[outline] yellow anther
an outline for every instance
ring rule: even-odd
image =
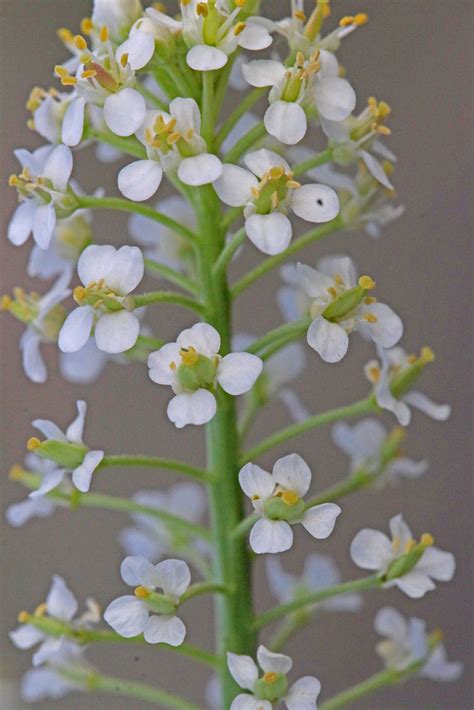
[[[250,190],[251,194],[254,199],[258,199],[260,195],[260,193],[257,187],[254,186],[250,188]]]
[[[21,611],[20,611],[17,618],[19,623],[25,623],[29,620],[30,616],[30,615],[27,611],[23,610]]]
[[[350,26],[350,25],[354,24],[354,17],[352,16],[345,16],[341,18],[339,22],[339,26],[344,27]]]
[[[44,616],[47,610],[47,605],[44,601],[43,603],[39,604],[34,611],[34,616],[39,617],[40,617]]]
[[[73,292],[73,297],[75,301],[79,304],[83,304],[82,303],[86,295],[86,289],[82,286],[76,286]]]
[[[388,126],[377,124],[379,125],[375,125],[374,130],[378,133],[382,135],[387,135],[385,136],[391,135],[392,131],[391,130]]]
[[[412,538],[410,538],[405,544],[403,550],[405,554],[408,554],[416,545],[416,541]]]
[[[63,78],[62,77],[61,82],[63,86],[75,86],[77,83],[77,79],[71,76],[67,76]]]
[[[87,43],[85,39],[80,35],[76,35],[74,38],[74,43],[77,48],[81,51],[83,51],[87,49]]]
[[[331,297],[336,298],[337,296],[337,291],[335,287],[329,287],[325,290],[327,290]]]
[[[31,130],[36,130],[36,126],[34,120],[32,119],[28,119],[26,123],[27,128]]]
[[[277,678],[277,673],[275,672],[266,672],[263,676],[263,681],[266,683],[274,683]]]
[[[86,17],[81,20],[80,25],[81,32],[86,35],[90,35],[92,33],[93,29],[93,24],[91,18]]]
[[[176,371],[177,367],[176,363],[173,360],[169,365],[169,366],[172,371]]]
[[[97,73],[96,71],[92,69],[87,69],[89,70],[84,70],[81,75],[82,78],[86,79],[94,77],[98,74]]]
[[[286,490],[282,495],[282,500],[286,505],[291,506],[295,505],[300,499],[299,495],[294,491],[290,490]]]
[[[434,539],[432,535],[428,533],[424,533],[421,537],[420,541],[423,546],[428,547],[432,546],[434,543]]]
[[[144,132],[145,139],[148,144],[152,144],[154,139],[154,135],[152,130],[150,128],[146,128]]]
[[[40,447],[41,445],[41,441],[36,437],[30,437],[27,442],[27,449],[30,451],[34,451]]]
[[[12,303],[12,298],[8,295],[6,294],[0,297],[0,310],[9,310],[10,307]]]
[[[372,324],[377,323],[378,319],[377,318],[374,314],[370,313],[366,313],[363,315],[363,319],[369,323]]]
[[[354,16],[353,21],[356,26],[360,26],[363,25],[367,23],[369,19],[368,15],[365,13],[358,13]]]
[[[268,176],[270,180],[277,180],[281,178],[284,174],[284,167],[280,165],[281,166],[275,166],[271,168],[268,172]]]
[[[380,101],[378,105],[379,115],[382,119],[386,117],[391,113],[391,109],[390,105],[386,102],[384,101]]]
[[[374,280],[369,276],[365,275],[364,275],[359,278],[358,283],[360,287],[366,290],[371,290],[375,288],[376,284]]]
[[[391,176],[394,172],[394,166],[392,162],[388,160],[385,160],[382,162],[382,166],[387,176]]]
[[[166,5],[165,7],[164,3],[158,2],[154,2],[151,7],[154,9],[158,10],[160,12],[166,12]]]
[[[329,5],[329,0],[328,1],[328,2],[322,6],[322,13],[323,19],[325,19],[330,16],[331,12],[330,3]]]
[[[207,17],[208,13],[208,8],[206,3],[202,2],[201,2],[196,5],[196,13],[198,16]]]
[[[241,34],[245,29],[246,27],[246,23],[241,21],[239,21],[234,27],[234,35],[237,36]]]
[[[424,346],[421,350],[420,358],[423,363],[426,363],[431,362],[435,360],[435,355],[433,351],[430,347]]]
[[[431,636],[432,638],[434,643],[438,643],[442,641],[444,637],[444,634],[441,628],[436,628],[432,631]]]
[[[299,181],[292,180],[288,180],[286,184],[287,188],[290,189],[297,189],[301,187],[301,183],[297,182]]]
[[[376,302],[378,300],[374,297],[370,296],[364,298],[364,302],[366,305],[370,305]]]
[[[170,134],[167,138],[166,141],[169,145],[173,145],[178,142],[181,138],[181,134],[177,131],[171,133]]]
[[[141,585],[137,587],[136,587],[134,591],[135,596],[140,599],[146,599],[150,597],[151,593],[151,591],[145,586]]]
[[[13,465],[15,466],[12,466],[9,472],[9,476],[10,480],[15,481],[21,480],[23,472],[23,471],[22,467],[17,464]]]
[[[333,278],[336,284],[342,286],[340,285],[344,285],[344,281],[341,275],[336,273],[336,274],[333,275]]]
[[[251,496],[251,500],[254,501],[260,500],[261,496],[257,494]]]
[[[120,58],[120,63],[122,67],[124,67],[126,66],[128,61],[129,55],[128,53],[124,53]]]
[[[183,364],[190,366],[194,365],[198,361],[199,356],[196,350],[192,345],[188,348],[180,348],[180,354]]]
[[[106,26],[102,26],[99,33],[99,38],[101,42],[107,42],[109,38],[109,34],[108,30]]]
[[[305,23],[307,18],[303,11],[297,10],[294,13],[294,17],[304,23]]]
[[[401,540],[397,535],[392,541],[392,549],[394,553],[397,553],[400,547],[401,541]]]
[[[191,128],[187,129],[185,133],[183,134],[183,138],[188,142],[190,142],[194,136],[195,133],[194,128],[190,127]]]
[[[235,6],[241,8],[245,6],[247,0],[235,0]]]
[[[61,65],[57,65],[53,68],[55,73],[58,77],[63,78],[69,76],[69,73],[66,68]]]
[[[298,51],[296,55],[296,62],[297,66],[301,67],[303,66],[305,62],[305,58],[303,53],[300,51]]]
[[[66,28],[59,28],[57,31],[57,35],[60,40],[65,44],[72,44],[74,41],[74,36],[72,32],[68,29]]]
[[[279,203],[278,191],[277,193],[276,189],[271,195],[271,205],[273,210],[275,210],[277,207]]]
[[[408,363],[413,364],[415,364],[416,363],[418,358],[417,357],[415,354],[411,354],[407,356],[407,359]]]
[[[371,382],[375,384],[376,383],[380,380],[381,371],[379,366],[375,365],[371,367],[368,370],[367,374]]]

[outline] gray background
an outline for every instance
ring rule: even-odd
[[[299,675],[316,674],[322,681],[324,698],[380,669],[374,649],[373,615],[380,606],[391,603],[406,613],[426,617],[430,625],[443,627],[450,657],[468,662],[472,624],[469,597],[469,549],[471,545],[471,461],[469,447],[468,289],[470,88],[469,82],[470,2],[462,0],[367,0],[361,4],[339,0],[333,3],[334,18],[363,9],[370,14],[370,23],[346,40],[339,55],[357,92],[361,109],[368,94],[387,99],[393,106],[391,147],[400,157],[394,181],[408,212],[375,242],[362,233],[337,235],[303,253],[308,264],[323,254],[342,251],[354,256],[362,271],[376,277],[380,294],[405,320],[404,345],[411,351],[430,343],[438,359],[424,376],[422,389],[439,401],[449,400],[454,406],[452,418],[443,426],[415,413],[407,441],[407,450],[414,458],[429,457],[432,466],[423,480],[347,499],[336,533],[327,541],[316,544],[302,533],[292,553],[283,558],[288,568],[300,569],[304,554],[312,549],[335,554],[346,579],[360,574],[349,559],[348,548],[353,535],[363,526],[385,529],[390,516],[402,511],[417,533],[431,531],[440,547],[454,551],[459,564],[455,580],[416,602],[395,591],[367,594],[363,615],[324,615],[287,646]],[[56,374],[57,352],[46,350],[51,372],[46,386],[33,385],[24,378],[16,344],[23,327],[5,315],[2,319],[2,427],[3,431],[2,508],[23,497],[23,489],[7,480],[10,466],[22,460],[33,417],[46,416],[66,425],[73,417],[75,399],[85,397],[89,404],[86,441],[111,453],[128,452],[173,455],[177,450],[194,461],[203,460],[201,430],[174,432],[164,416],[168,390],[151,385],[144,366],[109,367],[97,385],[76,387],[63,382]],[[117,570],[122,555],[115,538],[128,519],[118,514],[80,510],[74,514],[62,510],[46,521],[35,520],[17,531],[2,524],[2,710],[21,709],[13,684],[29,666],[29,653],[17,651],[5,638],[20,608],[32,609],[45,598],[52,572],[62,574],[80,599],[92,594],[104,604],[125,591]],[[32,85],[48,86],[53,65],[66,56],[54,33],[62,24],[77,30],[79,20],[91,11],[87,0],[1,0],[2,35],[0,45],[2,73],[2,233],[16,204],[15,192],[6,187],[7,176],[18,168],[11,149],[38,145],[37,137],[27,131],[25,101]],[[200,669],[178,657],[152,648],[113,647],[91,649],[90,656],[103,670],[177,689],[200,702],[206,681]],[[338,366],[328,366],[313,356],[298,389],[314,412],[358,399],[367,391],[361,369],[371,349],[355,337],[348,357]],[[377,710],[436,708],[464,710],[472,706],[468,669],[461,681],[450,685],[417,680],[365,700],[356,707]],[[328,429],[320,429],[295,442],[294,447],[312,464],[315,491],[346,474],[346,459],[331,445]],[[259,332],[280,322],[273,298],[280,277],[275,273],[247,292],[237,305],[236,327]],[[161,473],[110,470],[95,478],[93,488],[126,496],[138,488],[165,485],[173,478]],[[15,249],[4,239],[2,249],[2,293],[27,282],[24,271],[29,248]],[[184,609],[190,643],[212,644],[212,615],[207,602],[197,600]],[[100,183],[112,194],[115,169],[94,163],[86,151],[77,157],[75,173],[89,193]],[[93,216],[97,243],[126,242],[125,221],[108,213]],[[142,708],[144,704],[102,696],[70,695],[62,704],[69,708]],[[189,319],[166,305],[153,315],[157,336],[172,337]],[[285,413],[277,405],[261,419],[252,434],[254,441],[285,423]],[[274,603],[268,592],[261,563],[257,562],[255,592],[259,609]],[[236,267],[241,271],[261,258],[249,247]],[[282,12],[289,2],[263,2],[275,14]],[[276,454],[292,451],[292,445],[264,457],[260,463],[270,465]],[[50,701],[41,707],[57,707]]]

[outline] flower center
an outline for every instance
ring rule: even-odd
[[[299,495],[294,491],[292,490],[287,490],[283,492],[281,496],[282,500],[286,505],[290,506],[294,506],[300,499]]]
[[[293,180],[293,172],[290,171],[286,172],[283,165],[279,165],[271,168],[263,175],[258,186],[252,188],[251,192],[254,202],[257,214],[267,214],[278,209],[281,203],[285,201],[289,189],[296,189],[301,186],[299,182]]]
[[[192,345],[188,347],[180,349],[181,364],[177,365],[174,361],[170,363],[170,368],[176,372],[177,378],[182,387],[188,391],[195,391],[202,388],[207,389],[211,388],[214,382],[219,358],[216,356],[212,359],[198,353]]]
[[[263,677],[264,682],[267,683],[274,683],[277,678],[277,673],[273,672],[266,672]]]
[[[169,153],[174,148],[179,152],[182,157],[191,157],[195,154],[191,143],[195,135],[194,128],[189,128],[186,132],[182,133],[176,130],[177,119],[173,117],[167,122],[160,113],[157,117],[151,129],[149,127],[145,132],[145,139],[150,148],[156,149],[165,154]]]
[[[300,51],[297,51],[296,60],[294,66],[286,71],[285,78],[285,83],[281,95],[281,99],[288,102],[296,102],[301,96],[308,82],[314,74],[318,72],[320,68],[319,51],[314,52],[311,56],[309,60],[305,60],[304,54]]]
[[[91,282],[86,286],[79,286],[74,289],[73,294],[73,298],[80,306],[85,305],[89,305],[96,309],[102,309],[115,311],[122,310],[124,307],[120,301],[122,297],[106,285],[104,278]]]

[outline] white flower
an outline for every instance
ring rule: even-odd
[[[422,598],[427,591],[435,589],[434,581],[448,581],[452,579],[455,569],[455,559],[453,554],[432,546],[433,538],[428,534],[423,535],[419,543],[415,542],[410,529],[404,521],[402,515],[396,515],[389,522],[391,541],[384,533],[371,529],[362,529],[353,539],[350,550],[351,557],[355,564],[364,569],[377,571],[382,577],[386,577],[385,587],[396,586],[411,598]]]
[[[438,404],[434,402],[426,395],[419,391],[411,389],[407,392],[402,392],[401,397],[395,397],[392,391],[392,387],[397,380],[410,371],[413,366],[423,366],[434,359],[434,355],[430,349],[426,347],[422,349],[419,357],[407,354],[401,347],[396,347],[386,350],[377,348],[380,361],[372,360],[365,365],[364,370],[367,379],[374,384],[374,390],[378,405],[384,409],[393,412],[402,426],[407,426],[411,418],[410,406],[415,408],[437,421],[444,421],[450,417],[451,407],[447,404]]]
[[[451,681],[459,678],[463,669],[463,664],[459,662],[448,662],[444,645],[438,642],[430,651],[429,636],[426,631],[426,621],[415,617],[406,620],[395,608],[385,607],[379,610],[375,618],[375,629],[377,633],[387,638],[377,644],[376,650],[388,668],[402,671],[414,662],[428,658],[417,675],[440,681]]]
[[[170,228],[160,224],[155,221],[140,215],[134,214],[129,221],[129,231],[134,241],[142,247],[145,257],[153,260],[182,272],[190,273],[193,269],[193,259],[194,251],[189,241],[184,238]],[[157,211],[176,220],[181,224],[193,230],[196,225],[195,214],[188,202],[179,196],[173,195],[158,202],[155,206]]]
[[[69,93],[59,92],[55,89],[51,88],[47,91],[39,87],[33,87],[26,105],[27,109],[32,112],[32,118],[28,123],[29,127],[34,130],[47,141],[52,144],[62,143],[62,126],[64,115],[69,105],[76,97],[75,92]]]
[[[144,270],[143,255],[138,247],[124,246],[118,249],[110,245],[99,246],[91,245],[82,252],[78,262],[78,275],[85,288],[80,287],[76,288],[74,294],[79,303],[84,303],[69,314],[60,330],[58,344],[62,352],[76,352],[86,344],[93,328],[95,340],[98,349],[108,353],[121,353],[133,347],[139,335],[140,325],[138,317],[123,307],[125,297],[134,290],[143,278]],[[113,307],[113,311],[108,308],[107,304]]]
[[[63,456],[68,460],[70,452],[74,463],[70,465],[45,471],[40,487],[29,494],[31,499],[43,496],[61,484],[67,474],[70,470],[72,482],[76,488],[82,492],[88,492],[93,473],[104,457],[104,452],[100,450],[90,450],[84,445],[82,437],[87,409],[86,401],[78,400],[76,404],[78,413],[77,417],[64,432],[52,421],[44,419],[36,419],[31,423],[47,438],[44,443],[35,438],[29,440],[28,448],[37,454],[61,463]],[[59,446],[59,454],[53,449],[56,443],[62,445],[66,444],[70,446]]]
[[[144,513],[135,513],[131,515],[136,526],[124,528],[119,535],[119,541],[127,554],[135,556],[140,555],[154,563],[161,559],[165,555],[173,553],[178,554],[192,562],[196,551],[202,541],[198,541],[191,537],[185,535],[181,532],[177,535],[165,522]],[[175,483],[165,492],[149,490],[137,492],[132,498],[136,503],[166,511],[193,523],[198,523],[206,510],[206,500],[202,489],[198,484],[187,482]]]
[[[313,319],[307,333],[308,344],[317,352],[325,362],[334,363],[340,361],[347,352],[349,344],[349,334],[354,331],[359,331],[364,338],[372,340],[383,348],[389,348],[396,344],[403,334],[403,325],[398,315],[387,305],[378,302],[367,293],[375,287],[375,283],[369,276],[363,276],[357,279],[355,268],[351,258],[343,256],[329,256],[319,260],[317,270],[300,263],[284,267],[281,273],[288,286],[281,289],[278,295],[280,305],[286,317],[290,320],[308,315]]]
[[[216,180],[222,173],[222,165],[220,159],[215,155],[207,152],[207,145],[201,135],[201,114],[195,99],[177,97],[169,103],[169,113],[163,111],[153,110],[148,111],[137,137],[146,148],[148,159],[138,160],[122,168],[118,176],[118,188],[125,197],[135,201],[142,201],[152,197],[161,183],[163,171],[177,174],[178,178],[187,185],[198,186],[210,183]]]
[[[425,459],[418,462],[408,458],[400,456],[395,452],[388,461],[384,458],[385,453],[384,449],[390,440],[390,436],[381,422],[373,418],[365,418],[353,426],[343,422],[339,422],[332,428],[332,437],[334,442],[350,459],[350,469],[352,474],[362,469],[366,473],[379,475],[383,469],[383,477],[395,483],[400,476],[417,477],[423,475],[428,467],[428,463]]]
[[[270,105],[264,116],[264,122],[267,132],[283,143],[293,145],[300,142],[306,134],[307,122],[305,108],[315,107],[322,120],[341,121],[347,118],[355,106],[356,98],[354,91],[348,82],[338,76],[339,67],[335,56],[326,50],[316,51],[307,61],[301,52],[297,53],[295,64],[291,68],[276,60],[255,60],[242,67],[242,71],[248,83],[255,87],[272,87],[269,96]]]
[[[289,165],[280,155],[265,148],[245,155],[244,161],[248,169],[230,164],[223,164],[222,176],[213,185],[219,197],[225,204],[235,207],[244,206],[245,226],[247,237],[265,254],[276,254],[284,251],[288,246],[292,237],[292,224],[286,215],[291,210],[299,217],[307,221],[315,223],[327,222],[336,217],[339,211],[339,201],[333,189],[319,184],[301,185],[295,181]]]
[[[55,229],[57,217],[64,217],[71,213],[75,205],[74,197],[68,194],[68,185],[73,167],[73,160],[71,150],[65,145],[52,146],[47,144],[32,152],[22,149],[14,150],[15,154],[23,169],[19,176],[10,176],[9,184],[17,188],[20,198],[20,204],[16,209],[9,224],[7,235],[10,242],[17,246],[24,244],[31,233],[38,246],[44,250],[48,247]]]
[[[164,345],[160,350],[150,354],[148,361],[150,379],[159,384],[170,385],[176,396],[170,401],[167,411],[169,419],[179,428],[192,424],[205,424],[213,418],[217,405],[213,392],[218,384],[230,395],[240,395],[250,390],[262,371],[263,363],[259,357],[245,352],[234,352],[222,357],[218,355],[221,343],[219,333],[211,326],[205,323],[199,323],[181,332],[176,342]]]
[[[117,598],[109,604],[104,613],[104,619],[118,634],[126,638],[131,638],[143,633],[146,643],[166,643],[176,647],[183,643],[186,633],[185,625],[175,613],[182,596],[190,584],[191,576],[187,564],[182,560],[169,559],[153,565],[143,556],[131,556],[124,559],[121,565],[121,576],[128,585],[136,587],[134,596],[128,595]],[[159,588],[164,592],[160,595],[154,591]]]
[[[70,692],[84,689],[84,685],[79,682],[70,680],[64,676],[52,666],[32,669],[26,672],[22,678],[21,682],[20,693],[22,699],[27,703],[41,701],[48,699],[61,699]],[[64,665],[74,668],[76,659],[64,657]]]
[[[258,663],[264,675],[259,679],[259,670],[254,660],[249,656],[227,653],[227,662],[230,673],[240,687],[251,692],[239,694],[232,702],[229,710],[271,710],[281,699],[285,704],[288,710],[317,710],[317,700],[321,687],[319,680],[311,676],[304,676],[297,681],[288,689],[286,674],[291,670],[293,663],[291,658],[285,655],[269,651],[265,646],[260,645],[257,651]]]
[[[177,20],[153,8],[149,8],[146,13],[154,23],[164,26],[174,33],[181,33],[186,45],[190,48],[186,56],[186,62],[191,69],[198,71],[209,71],[222,68],[228,62],[228,56],[234,52],[238,46],[250,50],[259,50],[267,48],[272,42],[272,37],[263,26],[252,21],[242,22],[238,20],[238,16],[242,9],[239,5],[231,11],[231,3],[227,0],[214,0],[204,3],[192,0],[181,4],[182,21]]]
[[[56,509],[56,502],[52,499],[45,497],[40,497],[32,498],[28,497],[24,500],[13,504],[6,509],[5,516],[9,524],[15,527],[20,527],[34,517],[43,518],[48,517],[54,513]],[[58,466],[55,462],[44,459],[29,452],[25,458],[25,464],[26,470],[38,474],[42,477]],[[9,474],[10,479],[14,481],[20,479],[23,469],[19,466],[13,466]]]
[[[271,474],[254,464],[248,463],[239,472],[239,481],[242,489],[252,502],[255,511],[260,517],[251,530],[249,542],[253,550],[258,554],[282,552],[291,548],[293,541],[293,533],[290,525],[300,523],[316,539],[325,539],[333,532],[337,516],[341,513],[341,508],[332,502],[306,508],[302,497],[308,492],[311,482],[311,470],[299,454],[291,454],[278,459],[275,463]]]
[[[114,41],[120,41],[124,36],[132,25],[143,14],[143,10],[140,0],[94,0],[94,3],[91,18],[94,27],[99,29],[105,25]]]

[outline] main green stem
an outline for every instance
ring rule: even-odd
[[[251,628],[252,612],[250,563],[245,541],[231,537],[231,532],[244,515],[243,501],[238,479],[239,447],[235,403],[232,397],[220,389],[216,392],[217,402],[217,413],[207,427],[206,437],[207,455],[207,467],[213,478],[209,491],[209,501],[214,550],[213,570],[215,583],[224,584],[229,590],[228,595],[215,595],[216,629],[216,652],[223,659],[219,673],[221,683],[223,706],[228,708],[239,689],[227,670],[226,651],[253,655],[255,646],[255,634]],[[231,347],[231,302],[225,270],[217,275],[213,269],[225,244],[225,234],[221,227],[220,205],[212,188],[205,187],[196,197],[195,205],[201,235],[199,257],[199,274],[202,298],[206,308],[206,320],[219,331],[221,339],[221,355],[227,354]]]

